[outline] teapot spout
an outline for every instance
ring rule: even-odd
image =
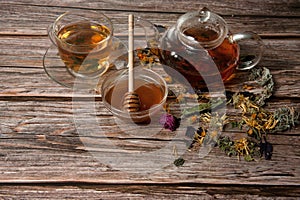
[[[159,32],[155,25],[150,22],[150,21],[143,19],[139,17],[136,19],[136,23],[143,27],[145,34],[147,45],[148,47],[153,48],[157,48],[159,43]]]

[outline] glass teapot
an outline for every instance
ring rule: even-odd
[[[158,48],[157,54],[161,63],[165,65],[165,71],[175,79],[184,77],[191,85],[195,89],[207,88],[207,84],[212,84],[217,80],[221,78],[222,83],[230,79],[235,74],[236,70],[247,70],[252,68],[258,64],[262,56],[263,50],[263,43],[260,37],[256,34],[252,32],[248,32],[235,34],[231,34],[227,24],[223,18],[206,8],[195,12],[189,12],[179,17],[176,24],[169,28],[163,35],[157,43],[152,41],[156,39],[153,35],[147,39],[151,48]],[[239,43],[242,43],[247,48],[241,52]],[[178,73],[172,73],[174,68],[182,77],[178,77]],[[145,21],[141,23],[147,23]],[[167,70],[171,68],[173,70]]]

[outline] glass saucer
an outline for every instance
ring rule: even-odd
[[[99,83],[99,80],[101,76],[92,78],[86,78],[75,76],[69,72],[69,71],[61,59],[59,55],[58,50],[56,46],[52,44],[47,50],[43,58],[43,63],[44,69],[47,75],[54,81],[63,86],[70,88],[88,89],[92,89],[96,88]],[[125,67],[127,62],[126,57],[128,51],[127,46],[119,39],[115,37],[112,38],[113,43],[113,49],[110,55],[109,63],[115,63],[109,67],[107,71],[108,71],[112,68],[117,68],[117,69]]]

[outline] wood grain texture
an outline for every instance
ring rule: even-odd
[[[14,4],[3,4],[0,9],[1,21],[0,34],[25,35],[46,35],[48,26],[61,14],[67,11],[80,11],[80,8],[64,7],[52,7],[46,5],[42,6],[24,5]],[[288,17],[280,16],[280,14],[275,14],[272,16],[266,16],[263,14],[255,16],[251,16],[251,9],[247,12],[242,12],[246,15],[231,14],[229,15],[221,14],[225,19],[229,25],[233,33],[245,31],[253,31],[259,34],[280,36],[281,35],[286,35],[299,36],[300,32],[297,26],[300,21],[299,17]],[[174,24],[178,18],[182,13],[154,12],[139,12],[135,14],[154,23],[166,26],[170,26]],[[126,20],[126,16],[131,12],[125,10],[123,11],[103,10],[102,12],[112,19],[113,22],[117,25],[116,19],[117,20],[121,19]],[[184,9],[185,13],[190,10]],[[211,9],[216,12],[219,10]]]
[[[71,1],[67,0],[63,1],[52,1],[46,0],[35,2],[28,0],[16,1],[18,0],[4,0],[3,3],[13,5],[18,5],[25,6],[29,5],[38,6],[48,6],[54,8],[64,7],[65,8],[85,8],[103,10],[131,11],[140,12],[157,12],[182,13],[187,11],[203,9],[203,7],[207,7],[227,15],[261,15],[266,16],[270,15],[285,16],[299,16],[299,3],[297,0],[283,1],[269,0],[261,2],[259,1],[245,1],[217,0],[213,2],[206,0],[198,1],[166,0],[140,1],[138,2],[130,0],[122,0],[100,1],[92,1],[94,2],[79,0],[81,1]]]
[[[190,1],[172,0],[133,1],[129,0],[94,1],[48,0],[34,1],[30,0],[2,0],[0,4],[0,158],[0,199],[178,199],[298,199],[300,195],[300,133],[299,126],[289,131],[268,135],[268,141],[274,145],[272,160],[258,160],[250,163],[233,157],[228,157],[217,148],[213,148],[204,158],[194,152],[185,151],[185,146],[178,149],[186,161],[183,166],[177,167],[172,163],[176,157],[173,147],[166,146],[173,141],[182,142],[186,139],[181,137],[174,139],[176,133],[161,129],[160,124],[155,124],[153,130],[160,133],[149,136],[150,130],[124,133],[123,129],[128,130],[129,126],[117,124],[115,119],[106,109],[101,101],[101,97],[92,93],[81,93],[61,86],[51,80],[44,72],[42,60],[45,51],[51,44],[47,36],[47,28],[59,14],[69,10],[79,11],[84,10],[94,10],[103,12],[116,21],[125,19],[128,13],[133,13],[160,25],[169,26],[173,25],[181,14],[199,9],[205,6],[223,16],[228,23],[232,32],[254,31],[262,37],[266,47],[260,66],[269,68],[274,78],[275,84],[274,95],[268,100],[265,108],[271,111],[284,106],[291,106],[300,111],[300,57],[299,2],[295,0],[284,1],[270,0],[265,1],[251,0],[247,1],[215,0]],[[236,91],[243,87],[241,80],[247,79],[247,73],[240,73],[241,79],[237,79],[226,86],[228,90]],[[227,127],[223,134],[237,139],[245,136],[244,131]],[[165,147],[168,151],[148,155],[143,159],[134,155],[156,151]],[[240,112],[228,106],[227,114],[238,118]],[[128,155],[126,162],[115,165],[110,159],[114,161],[120,159],[120,155]],[[163,163],[158,171],[152,172],[153,163]],[[143,168],[135,165],[136,161],[141,161]],[[86,109],[82,109],[81,105],[91,105]],[[111,148],[111,144],[119,148]]]
[[[43,57],[48,45],[50,45],[49,40],[45,37],[40,36],[36,37],[18,37],[17,42],[13,36],[2,36],[0,39],[0,57],[1,61],[0,65],[2,72],[0,75],[0,96],[14,96],[18,95],[23,96],[62,96],[67,96],[71,97],[73,94],[71,89],[64,88],[47,77],[42,65]],[[299,51],[300,41],[296,39],[285,40],[269,39],[264,39],[265,47],[263,58],[259,65],[261,67],[266,67],[270,69],[275,81],[275,87],[274,96],[281,97],[295,98],[299,97],[300,80],[299,82],[300,56],[296,53]],[[242,83],[237,79],[232,81],[231,88],[238,88],[242,87]]]
[[[56,187],[50,185],[30,186],[7,186],[1,187],[0,193],[2,198],[12,198],[35,199],[59,197],[63,199],[67,198],[78,199],[109,199],[112,195],[116,198],[121,200],[126,199],[173,199],[177,198],[185,200],[212,199],[235,199],[233,200],[242,199],[281,199],[285,198],[292,199],[297,199],[297,192],[299,192],[299,188],[289,188],[284,186],[264,187],[247,186],[243,187],[215,185],[206,185],[198,186],[187,184],[179,186],[177,185],[162,185],[156,186],[140,184],[142,185],[129,185],[125,186],[121,185],[93,185],[83,184],[81,185],[69,185],[71,186],[60,185]],[[284,193],[277,192],[283,190],[286,192]]]
[[[274,146],[273,157],[271,161],[260,160],[250,163],[227,157],[215,147],[206,157],[200,159],[196,152],[187,152],[182,155],[187,160],[183,167],[177,168],[171,162],[154,173],[146,175],[138,171],[134,172],[130,171],[133,166],[124,166],[120,169],[100,160],[102,154],[117,158],[125,150],[127,152],[154,151],[171,142],[174,135],[166,132],[150,137],[144,135],[134,136],[120,132],[114,122],[112,116],[107,113],[101,102],[97,104],[96,116],[101,122],[102,127],[109,125],[105,137],[100,137],[78,134],[78,128],[74,123],[74,115],[71,102],[47,101],[43,102],[27,101],[2,101],[1,105],[0,144],[0,166],[1,176],[0,183],[4,184],[41,183],[53,183],[60,182],[65,185],[67,181],[74,182],[110,184],[118,183],[127,184],[154,184],[158,183],[165,184],[186,184],[192,182],[196,184],[222,184],[277,185],[284,184],[297,186],[300,180],[299,173],[300,156],[299,145],[300,139],[299,128],[283,133],[270,135],[269,140]],[[162,153],[158,155],[149,155],[148,159],[162,162],[168,158],[175,159],[174,155]],[[119,148],[110,153],[110,147],[106,145],[107,139],[112,140]],[[245,133],[239,131],[223,132],[240,139]],[[269,108],[281,107],[282,103],[270,102]],[[299,109],[299,103],[286,103]],[[151,171],[151,165],[146,165],[143,169]],[[96,147],[90,144],[98,144]],[[231,109],[230,113],[235,113]]]

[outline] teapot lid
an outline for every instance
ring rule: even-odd
[[[203,8],[202,10],[193,12],[189,12],[183,15],[178,19],[176,27],[179,32],[180,39],[185,43],[190,46],[194,48],[203,48],[209,49],[214,48],[220,45],[228,34],[228,29],[227,24],[223,18],[207,9],[208,8]]]

